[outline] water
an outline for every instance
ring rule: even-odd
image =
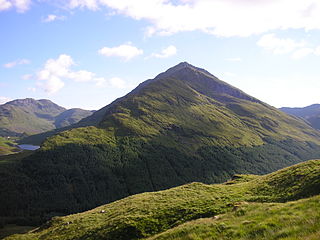
[[[39,149],[40,147],[40,146],[25,144],[21,144],[23,145],[18,145],[19,148],[23,150],[29,150],[33,151]]]

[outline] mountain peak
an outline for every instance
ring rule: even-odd
[[[187,70],[188,70],[195,73],[201,73],[216,78],[212,74],[205,70],[201,68],[196,67],[192,65],[187,62],[182,62],[170,68],[166,71],[157,75],[155,79],[159,79],[164,78],[173,77],[177,75],[182,71],[184,72]]]

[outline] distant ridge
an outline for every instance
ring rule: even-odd
[[[286,113],[302,118],[305,120],[313,127],[320,130],[320,104],[314,104],[309,106],[300,108],[292,108],[286,107],[280,108],[280,110]]]
[[[31,98],[27,98],[25,99],[19,99],[7,102],[7,103],[0,105],[0,136],[20,136],[24,134],[30,135],[43,132],[57,128],[67,126],[77,122],[83,118],[93,114],[89,111],[80,109],[72,109],[68,110],[56,104],[49,100],[45,99],[36,100]]]

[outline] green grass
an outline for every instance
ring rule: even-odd
[[[320,196],[295,202],[280,203],[292,199],[297,199],[309,197],[320,193],[320,160],[314,160],[287,168],[265,176],[238,176],[239,182],[229,182],[225,184],[208,185],[199,183],[194,183],[162,191],[139,194],[99,207],[89,211],[64,217],[57,217],[30,234],[12,236],[6,239],[39,239],[43,240],[99,239],[109,240],[116,239],[141,239],[153,236],[157,239],[281,239],[279,236],[288,237],[283,239],[299,239],[299,237],[319,234],[320,202]],[[219,214],[219,219],[209,219]],[[157,236],[155,234],[165,232]]]
[[[0,106],[0,134],[4,134],[1,136],[22,136],[45,132],[57,128],[64,127],[79,121],[79,120],[92,114],[92,112],[90,111],[79,109],[73,109],[67,110],[64,108],[59,106],[48,100],[33,100],[35,99],[20,99],[9,102]]]
[[[150,240],[196,240],[203,239],[220,240],[252,240],[256,239],[273,240],[312,240],[320,239],[320,195],[306,199],[284,203],[250,203],[244,202],[240,203],[235,210],[226,214],[219,215],[214,218],[204,218],[188,222],[158,235],[147,239]]]
[[[16,143],[9,139],[8,139],[1,137],[0,138],[0,155],[6,155],[15,153],[19,151],[17,147],[16,148]]]

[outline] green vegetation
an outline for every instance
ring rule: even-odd
[[[13,223],[20,222],[29,225],[36,225],[49,219],[53,216],[79,212],[141,192],[162,190],[192,182],[217,183],[225,181],[235,174],[264,174],[310,159],[320,158],[320,133],[309,126],[302,120],[289,116],[270,106],[221,81],[204,70],[183,63],[150,80],[146,81],[126,96],[117,100],[74,125],[79,127],[60,132],[55,130],[55,135],[47,138],[42,144],[41,149],[28,156],[16,156],[17,160],[13,159],[9,161],[3,160],[0,166],[0,195],[8,197],[0,199],[0,218],[7,222],[8,216]]]
[[[0,138],[0,156],[3,155],[11,154],[15,153],[19,151],[16,146],[16,145],[12,140],[1,137]]]
[[[215,218],[204,218],[192,221],[167,231],[154,237],[148,238],[148,240],[195,240],[202,239],[223,240],[227,239],[240,240],[251,240],[255,239],[276,240],[282,239],[291,240],[299,240],[303,239],[310,240],[318,240],[320,237],[320,208],[319,204],[320,200],[320,195],[312,198],[286,203],[246,203],[248,202],[239,203],[236,210],[223,215],[220,215]]]
[[[60,128],[69,126],[70,125],[74,124],[80,121],[80,120],[89,116],[94,112],[86,110],[85,110],[77,108],[72,108],[74,109],[70,109],[63,112],[55,118],[55,120],[54,124],[56,128]]]
[[[8,237],[8,240],[19,239],[46,240],[98,239],[110,240],[141,239],[154,236],[150,239],[300,239],[307,236],[314,240],[319,234],[319,223],[320,215],[319,206],[320,196],[312,196],[320,194],[320,160],[313,160],[287,168],[265,176],[237,176],[238,182],[231,181],[224,184],[208,185],[200,183],[194,183],[158,192],[146,193],[131,196],[94,209],[89,211],[64,217],[56,217],[41,227],[27,234]],[[292,199],[296,200],[307,197],[311,198],[293,202],[281,203]]]
[[[77,122],[83,118],[92,114],[92,112],[80,109],[73,109],[67,110],[64,108],[59,106],[48,100],[36,100],[28,98],[29,99],[21,99],[12,101],[2,105],[0,105],[0,136],[17,136],[22,137],[26,135],[35,134],[70,125]]]

